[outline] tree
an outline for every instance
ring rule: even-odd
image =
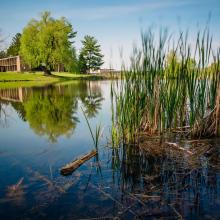
[[[79,56],[78,64],[79,72],[82,73],[86,73],[87,71],[86,59],[84,57],[82,53],[80,53]]]
[[[7,56],[15,56],[19,55],[20,47],[20,43],[21,35],[22,34],[18,33],[13,37],[11,44],[7,50]]]
[[[7,55],[5,51],[3,50],[1,50],[0,53],[0,59],[7,57]]]
[[[2,35],[1,28],[0,30],[0,59],[3,58],[7,57],[6,56],[6,54],[4,50],[3,49],[3,45],[4,39]]]
[[[197,65],[196,60],[193,58],[188,58],[187,62],[187,66],[188,70],[192,70],[191,71],[196,69]]]
[[[55,19],[50,16],[50,12],[44,12],[41,16],[40,20],[32,19],[24,29],[22,34],[21,41],[21,47],[20,51],[23,58],[26,63],[32,68],[42,66],[45,74],[51,74],[51,70],[58,64],[62,64],[66,67],[73,60],[72,53],[73,49],[72,44],[75,43],[71,40],[76,36],[76,32],[74,32],[71,24],[63,17],[59,19]]]
[[[174,79],[177,75],[180,67],[180,63],[176,52],[172,50],[167,54],[166,58],[166,62],[165,75],[168,77],[172,77],[170,78],[174,77]]]
[[[68,59],[70,60],[66,63],[65,67],[66,71],[73,73],[77,73],[79,72],[78,61],[77,57],[76,50],[75,48],[72,48],[72,52],[71,59]]]
[[[90,74],[91,72],[91,70],[98,70],[104,62],[103,61],[103,55],[102,55],[100,46],[95,38],[91,36],[86,35],[84,38],[83,42],[82,40],[83,47],[81,50],[79,57],[79,63],[80,71],[84,73],[89,71]]]

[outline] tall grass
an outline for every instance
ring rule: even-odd
[[[204,131],[202,133],[197,131],[202,130],[202,122],[205,117],[216,108],[218,93],[220,70],[220,50],[212,47],[212,39],[208,29],[197,33],[196,39],[194,48],[188,41],[188,33],[181,32],[176,43],[166,30],[160,31],[158,38],[155,34],[150,28],[147,32],[142,33],[142,48],[134,48],[131,60],[131,68],[123,71],[123,79],[118,87],[112,93],[116,102],[115,113],[113,131],[115,135],[117,127],[117,132],[124,141],[136,141],[141,131],[151,135],[158,134],[162,134],[178,128],[189,126],[191,135],[206,135]],[[217,135],[216,127],[209,135]],[[219,124],[216,116],[215,123]],[[210,67],[211,62],[213,63]]]

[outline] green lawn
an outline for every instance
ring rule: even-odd
[[[9,82],[26,81],[45,81],[49,83],[50,82],[54,82],[59,81],[59,79],[58,77],[48,76],[44,76],[43,73],[25,73],[7,72],[0,72],[0,82]]]
[[[45,76],[42,72],[30,73],[26,72],[22,73],[10,72],[0,72],[0,82],[4,82],[21,81],[40,81],[55,82],[66,79],[66,80],[73,79],[106,79],[110,77],[109,75],[101,75],[77,74],[62,72],[53,72],[51,76]]]
[[[40,87],[48,85],[54,82],[40,81],[18,81],[2,82],[0,80],[0,89],[7,89],[11,88],[24,87]]]
[[[111,74],[76,74],[65,72],[55,72],[51,74],[55,75],[53,76],[61,77],[65,79],[77,79],[94,80],[111,79],[113,78],[109,75]]]
[[[81,74],[77,74],[62,72],[53,72],[51,76],[46,76],[41,72],[32,73],[24,72],[26,73],[6,72],[0,72],[0,88],[5,88],[22,87],[43,86],[48,84],[60,82],[68,80],[94,80],[111,79],[110,75],[95,75]]]

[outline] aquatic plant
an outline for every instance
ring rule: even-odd
[[[88,126],[93,142],[95,149],[98,150],[98,147],[99,143],[102,133],[101,125],[99,124],[100,125],[96,126],[95,133],[93,133],[91,126],[88,119],[86,115],[86,112],[82,109],[84,108],[81,108],[84,116],[86,120],[86,122]]]
[[[114,120],[112,132],[120,134],[122,140],[126,142],[137,142],[140,133],[145,132],[149,135],[161,134],[172,131],[182,130],[189,135],[198,136],[209,136],[218,135],[219,126],[219,86],[220,62],[219,49],[215,50],[212,47],[212,38],[209,32],[208,27],[202,32],[198,32],[196,37],[195,46],[193,47],[188,40],[188,33],[180,32],[177,43],[169,34],[167,30],[161,30],[158,39],[151,29],[142,33],[142,48],[134,48],[131,58],[131,65],[129,69],[124,69],[123,74],[124,78],[112,94],[114,96],[115,104]],[[204,121],[206,125],[208,119],[211,129],[204,128]],[[170,45],[173,40],[172,47]],[[213,63],[210,67],[211,61]]]

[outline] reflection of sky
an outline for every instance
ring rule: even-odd
[[[77,32],[76,45],[78,49],[81,47],[81,41],[84,35],[88,34],[96,36],[100,42],[105,56],[105,66],[109,67],[110,63],[116,67],[120,66],[119,48],[123,47],[124,53],[127,57],[130,53],[133,41],[139,42],[140,29],[153,24],[154,27],[167,26],[172,31],[177,30],[179,25],[184,29],[189,28],[194,35],[197,26],[203,27],[207,20],[210,12],[212,16],[210,27],[214,35],[214,46],[220,45],[220,33],[219,29],[220,17],[220,0],[137,0],[123,0],[119,1],[115,0],[92,0],[94,1],[86,0],[64,0],[66,1],[50,0],[46,1],[42,0],[35,1],[23,0],[18,1],[12,0],[10,1],[1,1],[0,14],[0,27],[9,41],[16,32],[21,32],[23,28],[31,18],[37,18],[40,12],[46,10],[50,10],[55,17],[64,16],[70,21]]]
[[[92,138],[89,132],[89,129],[87,125],[84,117],[81,111],[81,108],[79,104],[78,110],[76,114],[80,122],[76,124],[76,128],[70,137],[62,136],[58,138],[56,143],[49,142],[47,137],[43,136],[39,136],[30,128],[28,123],[21,120],[18,116],[13,107],[7,106],[7,112],[10,116],[8,118],[6,127],[0,127],[0,152],[6,153],[20,160],[24,160],[28,163],[38,166],[47,166],[51,163],[56,163],[57,168],[70,161],[75,157],[89,151],[93,149],[93,145]],[[110,84],[104,82],[93,82],[98,83],[101,89],[103,97],[106,98],[102,102],[102,106],[101,110],[98,110],[98,115],[94,118],[89,120],[94,132],[97,125],[101,124],[105,128],[106,134],[110,127],[109,127],[111,118],[110,105]],[[106,138],[104,135],[104,141]]]

